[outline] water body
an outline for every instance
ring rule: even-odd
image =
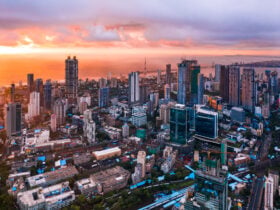
[[[25,84],[27,73],[34,73],[34,78],[42,78],[43,80],[50,79],[60,81],[64,79],[64,73],[65,71],[64,62],[66,55],[51,56],[33,55],[9,55],[9,56],[0,56],[0,86],[7,85],[21,81]],[[120,76],[121,74],[126,75],[132,71],[143,71],[144,67],[144,61],[145,57],[136,55],[130,56],[123,56],[115,57],[105,56],[96,58],[88,55],[77,55],[79,62],[79,78],[85,79],[86,78],[93,78],[106,77],[110,71],[113,76]],[[236,55],[232,56],[196,56],[182,57],[186,59],[197,59],[202,68],[202,73],[208,76],[211,73],[215,70],[211,67],[214,64],[231,64],[237,62],[247,63],[252,62],[276,60],[280,60],[280,57],[272,56],[245,56]],[[168,55],[158,57],[154,55],[146,57],[148,70],[155,70],[160,69],[165,70],[165,66],[168,62],[172,65],[172,69],[177,69],[177,64],[182,60],[181,56],[177,55],[168,56]],[[259,68],[259,72],[269,68]],[[280,73],[280,68],[275,69]]]

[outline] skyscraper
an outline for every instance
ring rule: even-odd
[[[161,82],[161,72],[160,68],[157,72],[157,84],[160,84]]]
[[[265,182],[265,186],[264,199],[264,210],[273,210],[274,208],[273,199],[274,201],[273,197],[274,199],[273,190],[274,192],[273,188],[274,186],[273,179],[272,177],[268,177]]]
[[[44,86],[44,108],[48,110],[52,109],[51,108],[52,102],[52,85],[50,80],[47,80]]]
[[[187,195],[185,206],[185,210],[202,210],[207,209],[224,210],[228,209],[228,204],[227,200],[228,196],[228,188],[227,171],[221,169],[219,159],[212,158],[208,158],[203,161],[201,169],[195,171],[195,184],[196,182],[194,196],[190,199]]]
[[[171,142],[179,144],[185,144],[187,139],[188,132],[187,123],[187,111],[185,105],[179,104],[177,104],[173,107],[171,107],[170,112],[170,138]]]
[[[164,89],[164,98],[169,101],[170,99],[170,97],[171,89],[169,84],[165,84]]]
[[[107,87],[103,87],[105,88],[100,88],[98,93],[98,97],[99,101],[98,100],[99,107],[104,107],[108,106],[109,102],[109,88]]]
[[[215,82],[220,82],[220,78],[221,74],[220,75],[221,71],[221,65],[219,64],[215,64]]]
[[[34,91],[30,93],[30,98],[28,106],[28,113],[26,115],[26,119],[29,120],[36,116],[39,116],[40,114],[40,93],[35,91]]]
[[[178,64],[178,85],[177,102],[180,104],[188,104],[190,103],[191,91],[191,71],[193,67],[193,66],[197,64],[197,61],[195,60],[183,60],[182,62]]]
[[[57,115],[53,114],[51,116],[51,130],[52,132],[56,132],[57,128],[56,116]]]
[[[204,87],[205,81],[204,75],[200,73],[199,75],[198,73],[198,84],[197,99],[198,97],[197,101],[197,104],[203,104]]]
[[[172,64],[166,64],[166,84],[171,85],[172,80],[171,65]]]
[[[34,74],[30,74],[32,73],[28,74],[27,75],[27,84],[29,93],[31,93],[34,89]]]
[[[68,103],[67,100],[59,98],[60,99],[58,99],[54,102],[53,111],[56,117],[56,121],[58,127],[59,126],[65,123],[66,112],[68,107]]]
[[[139,102],[140,98],[139,79],[139,73],[137,72],[131,72],[129,75],[128,81],[129,79],[129,103],[131,104]]]
[[[107,80],[104,78],[100,78],[98,82],[99,84],[99,88],[103,88],[107,86]]]
[[[65,78],[66,96],[68,98],[72,100],[70,101],[76,101],[77,94],[78,90],[78,61],[75,55],[72,60],[69,55],[69,57],[65,60]]]
[[[149,95],[148,86],[145,84],[144,84],[140,86],[140,102],[141,104],[145,103],[149,100],[148,95]]]
[[[215,139],[218,137],[218,114],[219,113],[215,112],[201,108],[199,108],[195,116],[195,129],[196,135],[197,135],[208,138]]]
[[[138,151],[137,158],[137,163],[140,163],[142,165],[142,169],[141,178],[144,178],[146,174],[146,152],[144,151]]]
[[[190,105],[193,105],[198,103],[198,87],[199,89],[198,85],[199,81],[198,80],[198,76],[200,73],[200,66],[198,65],[194,65],[192,66],[191,75],[191,94]]]
[[[10,91],[10,101],[12,104],[15,100],[15,84],[11,84]]]
[[[227,66],[221,65],[220,70],[220,95],[222,98],[224,102],[228,103],[229,101],[229,67]]]
[[[275,96],[277,95],[279,91],[278,90],[278,75],[277,71],[273,71],[271,74],[271,96],[277,97]]]
[[[254,112],[255,104],[255,93],[256,95],[255,88],[255,73],[254,69],[249,68],[245,68],[243,69],[242,82],[242,106],[246,109],[252,112]]]
[[[122,127],[122,136],[125,138],[129,137],[129,127],[127,123],[125,123]]]
[[[21,130],[21,112],[22,114],[21,108],[21,104],[19,103],[10,103],[5,106],[5,126],[8,138],[14,135],[20,134]]]
[[[268,175],[269,178],[270,176],[273,180],[273,185],[274,183],[273,190],[274,195],[276,194],[279,184],[279,171],[275,170],[269,170]]]
[[[240,68],[237,66],[230,66],[229,69],[229,89],[229,104],[234,106],[238,106],[240,103]]]

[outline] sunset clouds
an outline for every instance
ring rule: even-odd
[[[64,0],[58,1],[54,0],[46,1],[18,0],[0,0],[0,46],[12,47],[23,46],[34,48],[51,48],[55,49],[67,47],[90,48],[106,48],[110,47],[131,48],[156,48],[160,47],[193,49],[202,48],[207,49],[212,48],[241,50],[280,50],[280,2],[276,0],[261,1],[249,0],[242,1],[204,0],[193,1],[187,0],[178,0],[174,1],[162,0],[140,1],[142,0],[126,1],[110,0],[106,1],[74,0]]]

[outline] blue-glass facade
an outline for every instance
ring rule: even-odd
[[[104,107],[108,106],[109,102],[109,88],[107,87],[103,88],[100,88],[99,91],[99,107]]]
[[[198,111],[196,114],[195,121],[195,130],[196,134],[204,137],[213,139],[217,138],[218,134],[218,114],[214,112],[203,111],[203,112]]]
[[[52,97],[52,85],[50,81],[49,80],[45,83],[44,88],[44,107],[49,110],[51,109]]]
[[[187,129],[187,111],[185,107],[183,106],[181,107],[175,107],[171,108],[170,113],[170,138],[171,142],[177,143],[180,144],[185,144],[186,142],[188,130]]]

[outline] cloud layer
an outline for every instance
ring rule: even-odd
[[[24,46],[42,48],[57,48],[72,47],[89,48],[93,47],[100,48],[116,47],[123,48],[157,48],[161,47],[172,48],[199,48],[204,49],[215,48],[220,49],[280,50],[280,0],[274,0],[259,1],[253,0],[198,0],[194,1],[188,0],[151,0],[147,1],[139,0],[128,1],[110,0],[105,1],[99,0],[58,0],[41,1],[27,0],[0,0],[0,46],[13,47]]]

